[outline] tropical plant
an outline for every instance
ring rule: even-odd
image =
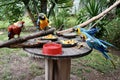
[[[69,14],[67,11],[67,9],[63,9],[59,11],[60,12],[55,13],[53,17],[52,18],[53,25],[58,29],[61,27],[61,28],[66,27],[69,20],[68,18]],[[56,11],[55,10],[55,12],[56,12]]]
[[[69,1],[71,0],[59,0],[61,1],[57,0],[51,0],[53,1],[55,5],[54,4],[54,9],[53,7],[51,13],[52,13],[51,17],[52,15],[51,20],[52,21],[54,26],[58,29],[60,28],[63,29],[63,26],[64,28],[67,27],[68,24],[67,24],[69,20],[68,17],[69,16],[70,16],[69,10],[72,6],[73,4],[73,0]]]
[[[105,5],[107,4],[106,0],[86,0],[83,2],[84,1],[80,2],[84,4],[82,8],[81,10],[80,8],[80,12],[78,14],[78,22],[77,20],[78,24],[83,22],[97,15],[103,11],[107,6]],[[99,33],[95,36],[100,37],[104,36],[101,34],[104,33],[106,31],[104,27],[102,27],[110,22],[106,20],[106,15],[104,18],[96,24],[96,23],[96,21],[95,21],[88,25],[89,28],[93,27],[94,23],[95,24],[97,25],[94,25],[100,28],[100,29]]]
[[[119,27],[120,23],[120,18],[118,17],[114,18],[116,19],[110,20],[112,21],[105,26],[103,27],[106,29],[106,33],[103,34],[102,38],[110,42],[120,48],[120,44],[119,46],[120,42],[120,25]]]
[[[87,14],[85,13],[87,13],[84,7],[82,8],[81,8],[77,16],[78,16],[76,24],[77,23],[78,24],[82,23],[87,20],[88,20]]]
[[[23,15],[23,7],[22,9],[23,5],[19,0],[11,0],[13,1],[7,0],[3,1],[1,0],[0,3],[1,10],[0,11],[1,20],[9,20],[10,23],[14,22],[20,19]]]
[[[102,3],[100,5],[101,0],[100,2],[95,0],[87,0],[85,1],[81,1],[81,4],[83,4],[82,8],[81,8],[79,13],[78,14],[79,16],[78,21],[79,23],[79,21],[84,22],[84,21],[84,19],[82,19],[83,21],[79,20],[79,19],[86,17],[85,18],[85,19],[89,19],[97,15],[103,10],[103,6],[102,5],[101,7]],[[80,17],[81,17],[82,18],[80,18]]]
[[[100,7],[100,5],[97,1],[93,0],[91,0],[87,3],[89,4],[85,4],[86,8],[86,10],[88,13],[88,15],[90,18],[97,15],[102,11],[102,7]]]

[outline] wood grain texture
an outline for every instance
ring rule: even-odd
[[[77,47],[63,48],[62,49],[63,53],[60,55],[44,55],[42,52],[42,48],[24,48],[24,50],[31,54],[33,54],[42,58],[48,58],[49,60],[49,58],[53,59],[66,58],[72,58],[81,57],[89,54],[92,50],[92,49],[88,47],[86,43],[85,42],[85,46],[79,49]]]
[[[70,80],[70,73],[71,63],[71,59],[63,59],[57,60],[49,59],[45,59],[45,80]]]

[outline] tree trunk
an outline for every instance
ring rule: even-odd
[[[47,0],[40,0],[41,2],[41,6],[40,9],[41,7],[41,12],[47,14]]]
[[[33,24],[34,24],[35,28],[37,25],[36,24],[36,20],[34,18],[28,5],[25,5],[25,7],[31,19]]]
[[[48,19],[55,6],[55,4],[52,0],[51,2],[52,6],[51,5],[50,9],[48,13],[48,17],[47,15]]]
[[[28,5],[30,0],[22,0],[24,4],[28,14],[29,14],[30,17],[34,25],[35,26],[36,26],[36,22],[34,18]]]
[[[37,5],[37,2],[34,0],[33,1],[34,8],[37,13],[38,16],[39,12]]]
[[[53,10],[55,6],[55,2],[56,3],[59,1],[57,0],[53,0],[55,1],[51,0],[51,3],[52,5],[48,13],[48,17],[47,15],[48,19]]]

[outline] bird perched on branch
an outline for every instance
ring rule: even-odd
[[[46,30],[49,26],[49,21],[45,14],[44,13],[40,13],[38,16],[37,24],[36,28],[39,30]]]
[[[9,26],[8,27],[8,35],[9,39],[15,38],[14,37],[15,35],[19,35],[17,36],[20,37],[20,34],[25,22],[23,21],[19,21]]]
[[[85,38],[85,41],[89,47],[97,50],[101,52],[104,57],[109,60],[110,60],[114,67],[115,69],[116,67],[113,61],[109,55],[108,54],[109,50],[108,52],[108,46],[115,47],[115,46],[103,40],[99,39],[94,36],[96,32],[98,32],[99,29],[95,28],[91,28],[90,30],[87,30],[83,28],[77,27],[76,31],[78,32],[76,33],[79,33],[83,35],[84,36],[85,36],[84,40]]]

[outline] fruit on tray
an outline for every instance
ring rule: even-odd
[[[59,41],[63,43],[61,44],[75,44],[76,42],[76,41],[72,39],[70,40],[61,40]]]
[[[54,35],[50,34],[48,35],[47,35],[41,38],[50,39],[55,39],[56,37]]]

